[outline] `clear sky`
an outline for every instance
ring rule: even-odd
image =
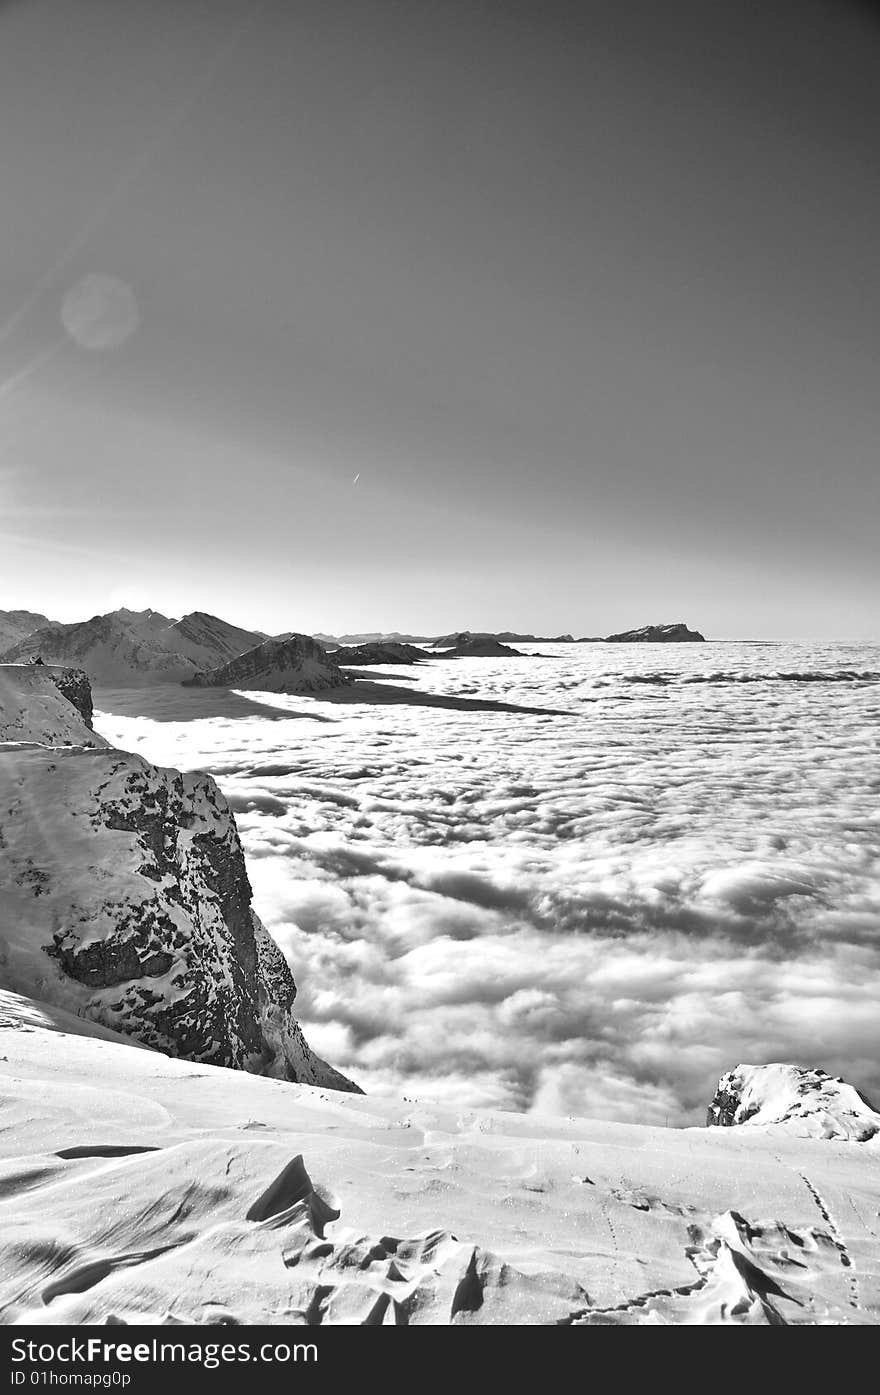
[[[880,177],[880,32],[868,6],[820,0],[102,0],[7,0],[0,14],[0,609],[23,605],[68,620],[126,603],[178,613],[200,607],[267,630],[514,628],[585,634],[683,618],[712,636],[878,637],[880,473]]]

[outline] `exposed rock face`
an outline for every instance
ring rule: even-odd
[[[51,666],[46,669],[61,694],[76,708],[88,728],[93,730],[93,704],[91,687],[88,676],[82,669],[57,668]]]
[[[610,635],[606,637],[606,642],[705,642],[705,636],[698,632],[690,630],[684,622],[661,625],[649,625],[633,630]]]
[[[306,635],[296,634],[286,640],[267,640],[228,663],[196,674],[184,682],[188,686],[219,687],[288,693],[321,691],[344,685],[352,681],[340,671],[334,655],[329,655],[318,642]]]
[[[721,1077],[707,1114],[707,1126],[729,1127],[743,1125],[783,1124],[791,1132],[804,1136],[863,1142],[880,1133],[880,1113],[852,1086],[820,1069],[808,1069],[779,1063],[760,1066],[740,1065]]]
[[[427,651],[410,644],[394,642],[378,642],[352,646],[341,646],[333,651],[331,657],[337,664],[365,666],[383,664],[411,664],[434,656]]]
[[[357,1088],[311,1053],[291,1012],[296,989],[284,958],[251,909],[251,890],[235,823],[224,798],[211,777],[155,767],[137,756],[109,749],[52,750],[44,746],[21,746],[0,753],[6,795],[0,816],[0,969],[8,986],[89,1018],[170,1055],[348,1090]]]

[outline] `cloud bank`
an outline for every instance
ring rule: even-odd
[[[668,650],[544,647],[537,658],[460,661],[387,672],[430,692],[565,709],[564,717],[369,704],[349,706],[271,695],[272,711],[183,721],[101,713],[97,728],[111,740],[160,762],[212,770],[232,803],[243,837],[258,910],[288,956],[300,987],[299,1012],[313,1047],[367,1089],[444,1099],[462,1107],[488,1106],[659,1123],[701,1122],[718,1074],[739,1062],[793,1061],[842,1073],[869,1094],[880,1095],[880,821],[875,738],[880,705],[880,649],[859,647],[725,644]],[[156,712],[168,716],[167,696],[156,698]]]

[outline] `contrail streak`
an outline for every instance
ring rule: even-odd
[[[0,402],[6,398],[64,347],[67,342],[65,338],[61,337],[38,354],[28,363],[0,384]]]

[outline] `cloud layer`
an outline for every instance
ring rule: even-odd
[[[258,910],[288,956],[299,984],[301,1017],[314,1048],[370,1091],[387,1089],[456,1103],[663,1123],[701,1122],[718,1074],[738,1063],[783,1060],[823,1067],[880,1096],[880,822],[875,730],[880,708],[880,648],[730,644],[668,648],[546,647],[530,659],[442,661],[388,675],[430,692],[566,710],[563,717],[376,704],[348,706],[273,695],[267,713],[230,711],[185,722],[167,694],[148,698],[153,716],[100,715],[101,734],[158,762],[212,770],[233,805],[245,845]]]

